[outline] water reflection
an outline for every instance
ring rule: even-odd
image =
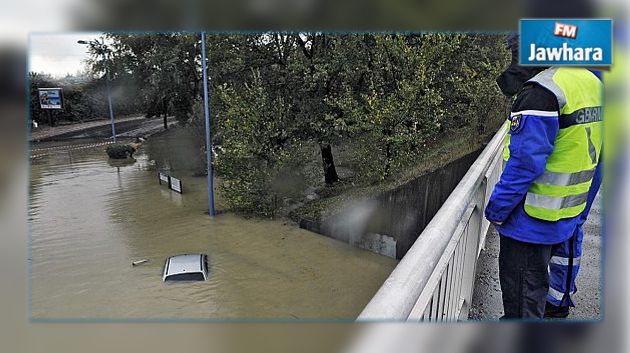
[[[356,316],[395,266],[395,261],[298,228],[283,221],[244,219],[228,213],[213,218],[207,217],[205,178],[191,177],[198,166],[196,160],[183,158],[192,146],[175,130],[146,142],[135,155],[136,161],[118,162],[109,161],[102,147],[56,152],[40,158],[32,164],[29,217],[31,230],[32,274],[32,317],[40,318],[349,318]],[[209,255],[210,277],[205,283],[167,284],[161,283],[161,269],[166,256],[201,251]],[[173,175],[182,179],[186,194],[179,194],[158,183],[157,172],[166,162]],[[149,259],[147,263],[137,266],[130,265],[138,259]],[[221,207],[220,196],[216,204]]]

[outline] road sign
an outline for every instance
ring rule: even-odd
[[[162,172],[158,172],[158,180],[160,185],[163,184],[167,184],[170,189],[179,193],[183,193],[183,188],[181,180],[177,178],[171,176],[167,174]]]
[[[177,192],[182,193],[182,184],[180,180],[176,178],[172,177],[170,177],[170,185],[169,185],[172,190]]]
[[[165,174],[161,172],[158,173],[159,183],[162,184],[163,182],[167,185],[171,184],[170,183],[170,179],[169,175]]]
[[[55,109],[59,110],[63,109],[62,102],[62,88],[38,88],[38,95],[41,109]]]

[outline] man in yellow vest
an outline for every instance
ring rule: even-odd
[[[527,318],[543,318],[549,287],[549,263],[571,261],[554,255],[555,251],[573,237],[587,203],[589,191],[601,153],[602,137],[602,85],[598,77],[587,69],[562,67],[538,68],[522,67],[517,64],[518,53],[517,36],[507,38],[513,54],[512,64],[496,81],[507,96],[517,95],[512,107],[508,125],[509,130],[504,151],[504,170],[492,194],[485,212],[486,218],[494,224],[500,236],[499,273],[504,305],[504,319]]]

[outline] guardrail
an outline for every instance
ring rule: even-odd
[[[357,321],[391,320],[400,321],[452,321],[467,318],[473,291],[477,260],[480,252],[484,245],[489,223],[484,217],[484,209],[502,170],[502,151],[506,130],[502,127],[494,136],[413,245],[359,316]]]

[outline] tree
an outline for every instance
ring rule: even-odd
[[[320,32],[302,33],[267,32],[253,35],[211,35],[207,37],[207,58],[214,145],[220,145],[215,162],[227,200],[233,209],[252,214],[273,215],[280,206],[307,186],[332,185],[339,180],[333,152],[340,145],[352,153],[357,183],[373,183],[396,179],[403,171],[420,163],[418,157],[444,139],[460,136],[477,139],[501,121],[501,97],[493,80],[508,59],[499,36],[489,35],[429,33],[425,34],[366,34],[334,35]],[[141,103],[148,116],[174,114],[181,122],[187,122],[202,155],[204,150],[201,78],[200,37],[195,34],[168,33],[164,34],[109,34],[113,80],[133,82],[138,88]],[[93,61],[94,72],[102,72],[99,62]],[[320,184],[310,181],[320,178]]]
[[[294,35],[295,41],[300,49],[301,56],[291,68],[293,76],[302,78],[292,90],[296,95],[295,103],[300,107],[299,112],[305,133],[317,143],[320,147],[325,183],[329,185],[339,180],[334,161],[332,150],[332,145],[344,137],[343,130],[337,127],[343,126],[343,112],[335,107],[334,101],[339,94],[341,89],[347,88],[344,84],[355,58],[351,56],[346,56],[342,54],[351,54],[350,50],[343,50],[351,42],[352,36],[333,36],[321,33],[300,33]]]
[[[410,161],[411,156],[418,146],[425,145],[427,137],[439,128],[439,121],[443,112],[441,108],[441,98],[427,78],[427,65],[423,57],[427,50],[420,45],[411,45],[405,36],[384,35],[364,39],[364,48],[368,62],[366,71],[361,74],[362,87],[359,94],[342,102],[340,108],[349,115],[354,116],[362,131],[356,150],[357,161],[365,180],[379,181],[389,178],[394,170],[398,170]]]
[[[222,151],[216,163],[217,171],[224,177],[221,186],[224,197],[234,210],[246,213],[273,217],[283,201],[287,198],[296,196],[308,185],[309,177],[304,168],[305,155],[307,150],[300,140],[296,139],[294,133],[287,129],[287,122],[291,120],[289,103],[283,97],[270,94],[263,79],[258,71],[252,70],[251,81],[244,86],[244,90],[237,90],[226,84],[218,88],[218,95],[227,108],[223,122],[223,138]]]
[[[441,138],[462,129],[472,129],[472,137],[485,132],[485,125],[497,126],[501,118],[501,104],[496,104],[501,97],[493,82],[505,59],[505,50],[501,50],[500,39],[496,36],[481,36],[462,34],[436,34],[414,35],[383,35],[364,38],[363,56],[368,60],[355,93],[348,91],[347,98],[339,101],[339,108],[356,121],[362,133],[358,134],[355,157],[360,174],[365,181],[376,182],[387,179],[418,162],[417,157]]]
[[[73,76],[57,79],[44,74],[29,72],[30,92],[31,118],[42,123],[47,122],[49,117],[58,120],[72,121],[74,122],[108,117],[106,84],[103,78],[99,77]],[[120,87],[113,91],[113,101],[118,114],[130,114],[139,112],[141,108],[138,102],[137,90],[127,76],[116,77],[115,84]],[[49,112],[45,112],[40,109],[37,89],[44,87],[60,87],[63,91],[63,110]]]
[[[201,80],[199,64],[199,39],[193,34],[171,33],[147,34],[126,34],[110,33],[106,35],[109,42],[108,47],[110,58],[109,62],[111,74],[114,78],[125,77],[132,78],[140,91],[146,117],[161,115],[164,120],[164,128],[167,128],[167,117],[172,113],[178,120],[183,121],[187,120],[190,113],[195,96],[200,95],[199,84]],[[93,72],[102,72],[104,63],[98,59],[99,52],[92,50],[93,57],[90,62]]]

